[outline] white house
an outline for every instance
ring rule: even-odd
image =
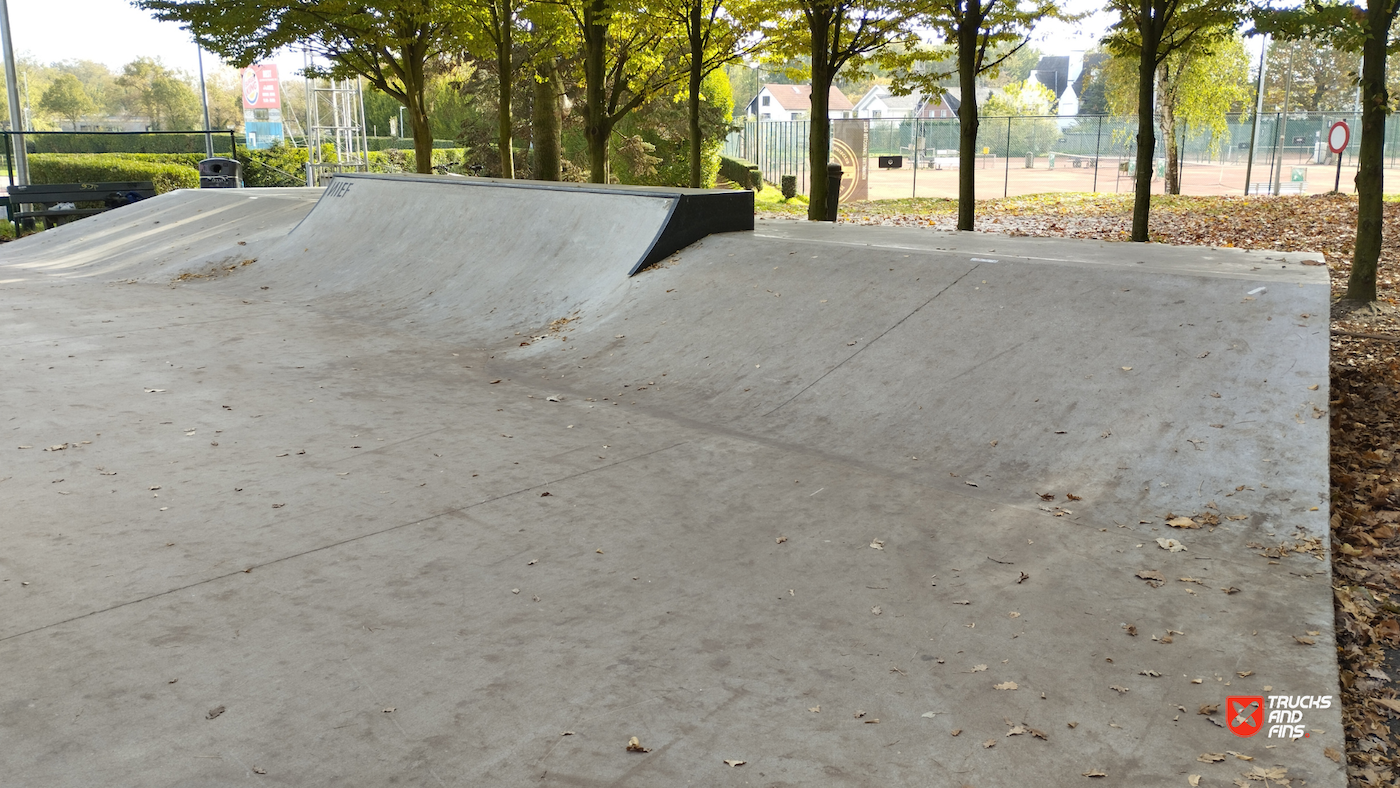
[[[880,119],[934,118],[956,118],[958,103],[951,93],[945,93],[937,99],[916,92],[907,96],[895,96],[888,86],[876,85],[855,103],[855,116],[859,118]]]
[[[811,85],[765,84],[746,109],[747,114],[760,120],[786,121],[811,119]],[[836,87],[832,85],[829,95],[828,118],[839,119],[854,117],[853,106],[847,97]]]

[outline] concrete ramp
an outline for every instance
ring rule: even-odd
[[[709,234],[753,229],[753,193],[728,190],[657,189],[434,176],[349,175],[338,175],[319,203],[285,240],[263,252],[251,279],[294,299],[318,299],[325,307],[423,325],[446,321],[456,336],[520,327],[617,302],[629,276]]]
[[[0,246],[0,281],[12,282],[40,276],[110,280],[167,282],[185,272],[198,272],[225,262],[234,266],[254,257],[261,245],[284,236],[312,208],[322,189],[281,188],[277,189],[179,190],[50,229]]]
[[[19,784],[85,787],[117,773],[137,785],[225,785],[261,777],[291,785],[390,784],[477,786],[1154,786],[1262,784],[1345,786],[1327,535],[1328,279],[1316,256],[780,223],[704,238],[629,279],[665,220],[654,200],[397,179],[345,178],[295,230],[227,278],[124,288],[51,276],[0,285],[0,362],[15,381],[4,389],[0,537],[0,772]],[[1253,697],[1270,713],[1251,737],[1230,730]]]

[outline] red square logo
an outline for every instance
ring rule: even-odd
[[[1226,703],[1226,714],[1225,718],[1229,729],[1234,733],[1242,737],[1248,737],[1257,733],[1263,725],[1265,701],[1264,696],[1228,696]]]

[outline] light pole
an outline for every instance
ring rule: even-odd
[[[16,179],[19,185],[29,185],[29,175],[21,112],[14,54],[9,20],[7,0],[0,0],[0,46],[3,46],[7,97],[9,106],[11,130],[18,133],[13,136]]]
[[[202,57],[202,47],[196,39],[201,93],[206,144],[206,158],[213,158],[213,147],[209,110],[209,104]]]

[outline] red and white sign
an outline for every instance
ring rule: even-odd
[[[251,66],[243,71],[242,80],[243,101],[245,110],[268,109],[280,109],[280,95],[278,69],[275,64],[262,64]]]
[[[1343,121],[1337,121],[1329,128],[1328,137],[1328,146],[1332,153],[1342,153],[1349,143],[1350,131],[1348,125]]]
[[[1237,735],[1244,737],[1248,737],[1258,733],[1264,722],[1265,701],[1262,696],[1227,696],[1225,719],[1230,730]]]

